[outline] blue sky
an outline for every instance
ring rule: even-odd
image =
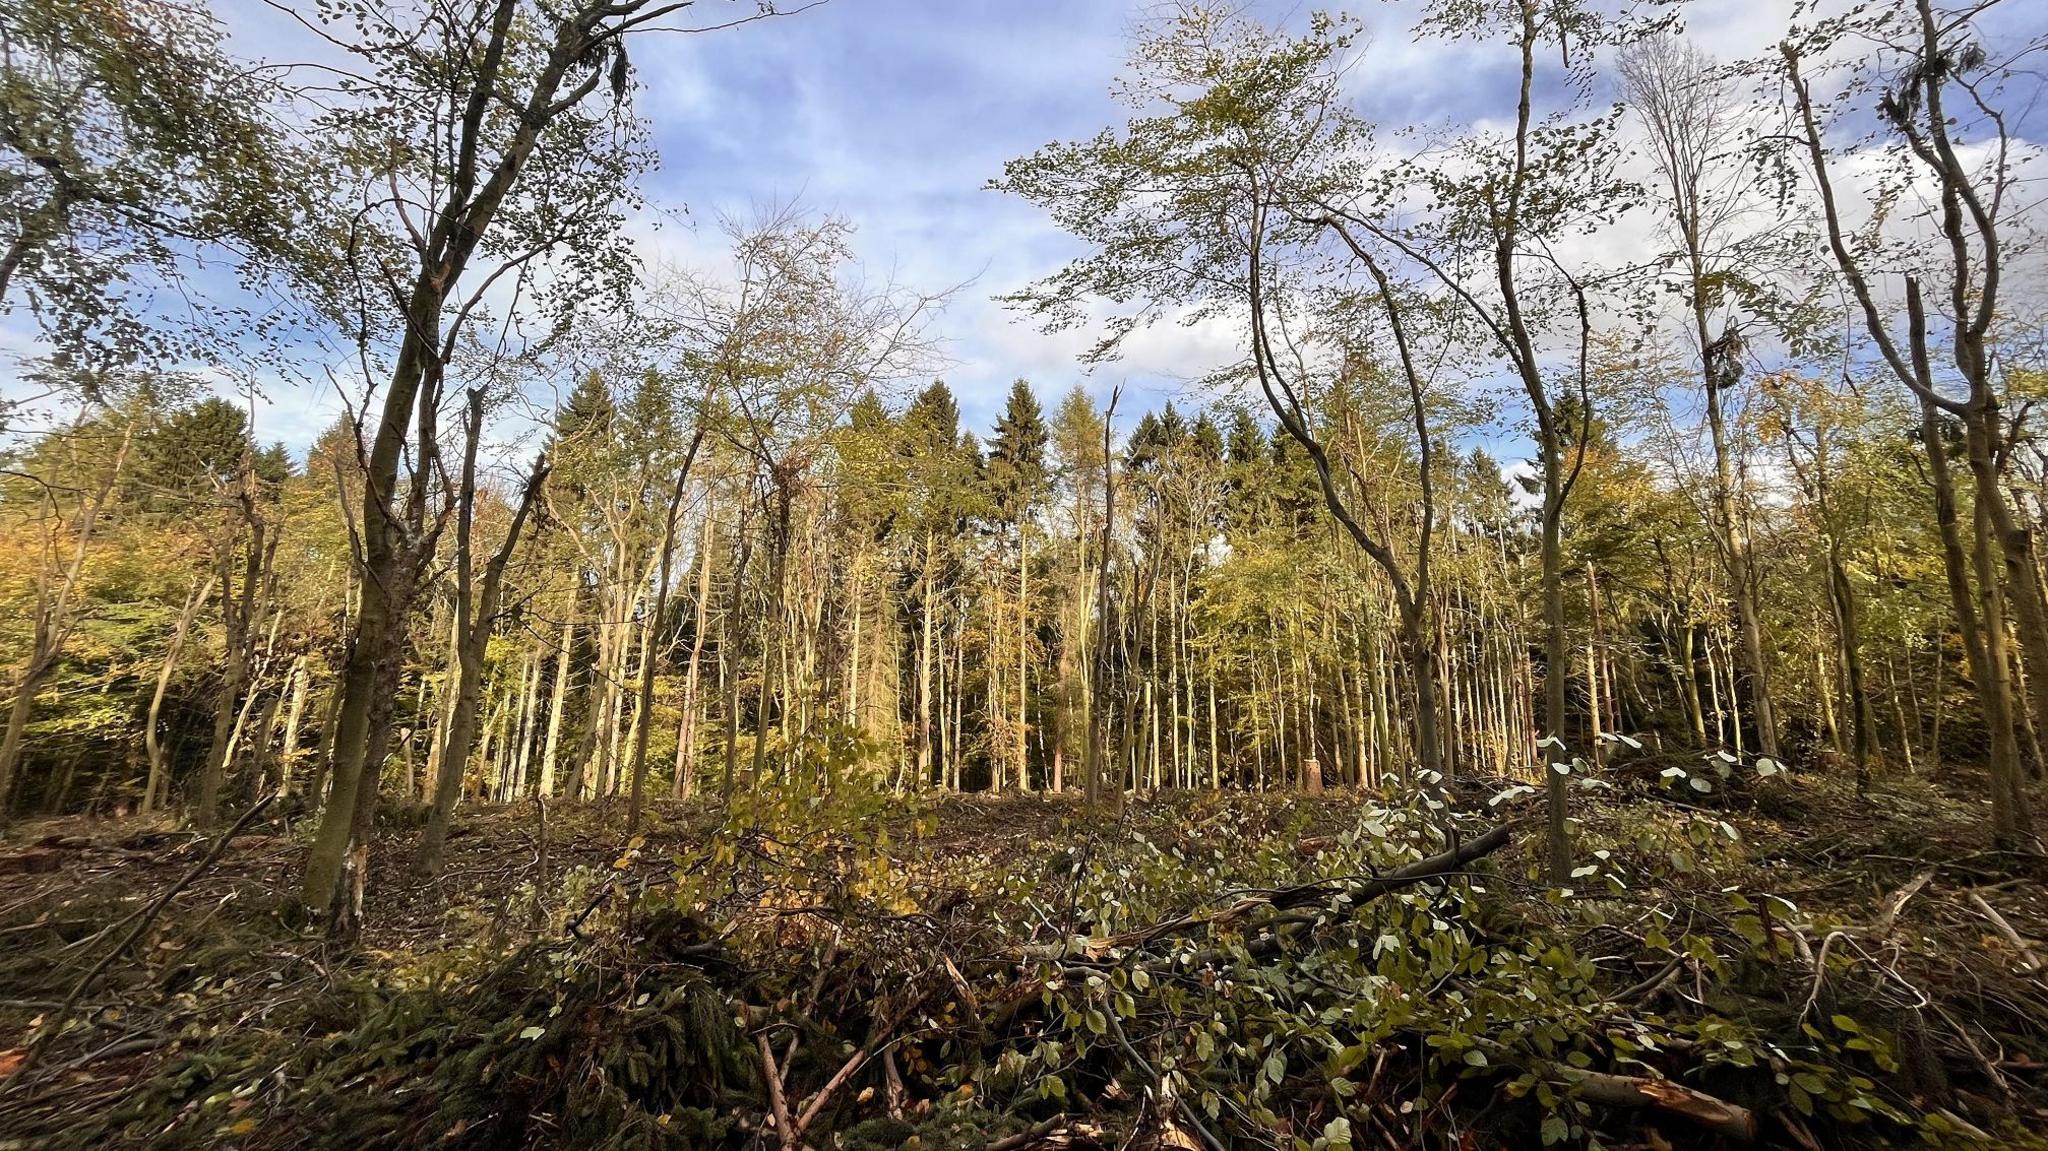
[[[942,326],[954,363],[943,373],[960,394],[969,423],[986,427],[1010,380],[1025,375],[1049,404],[1078,380],[1102,394],[1121,381],[1135,400],[1156,403],[1179,390],[1179,381],[1236,356],[1227,332],[1164,328],[1134,342],[1126,361],[1085,374],[1073,360],[1086,335],[1047,336],[989,299],[1049,272],[1079,249],[1028,205],[982,188],[1006,161],[1052,140],[1089,135],[1128,118],[1109,93],[1134,28],[1152,5],[1119,0],[832,0],[800,15],[711,36],[649,38],[635,48],[644,90],[640,103],[664,162],[651,188],[657,201],[689,205],[700,222],[714,210],[791,197],[855,221],[864,258],[926,288],[974,280],[952,305]],[[1365,47],[1352,84],[1361,111],[1379,124],[1451,127],[1512,112],[1516,62],[1508,45],[1419,39],[1411,31],[1424,6],[1415,0],[1339,3],[1365,26]],[[1685,8],[1685,32],[1721,60],[1768,53],[1786,32],[1791,0],[1698,0]],[[1990,19],[2009,31],[2044,22],[2045,0],[2011,0]],[[1609,237],[1638,259],[1656,241],[1648,218]],[[1311,6],[1266,0],[1249,5],[1269,19],[1300,24]]]
[[[1078,380],[1104,396],[1113,382],[1126,385],[1128,411],[1178,393],[1181,381],[1236,356],[1228,330],[1163,328],[1133,342],[1125,362],[1084,373],[1073,357],[1090,339],[1084,332],[1046,336],[990,299],[1055,269],[1079,249],[1029,205],[983,188],[1007,160],[1055,139],[1083,136],[1122,122],[1129,113],[1109,96],[1133,27],[1150,5],[1132,0],[830,0],[800,14],[705,35],[647,34],[633,41],[640,110],[662,162],[645,184],[652,211],[636,230],[649,258],[715,264],[722,246],[716,216],[789,200],[853,221],[860,255],[872,271],[929,290],[967,282],[938,325],[950,363],[939,373],[957,389],[970,425],[985,429],[1012,378],[1030,378],[1049,407]],[[1506,45],[1417,40],[1410,31],[1423,6],[1416,0],[1342,3],[1365,25],[1368,40],[1353,82],[1361,110],[1386,126],[1427,123],[1450,127],[1512,112],[1514,61]],[[1689,36],[1722,59],[1765,53],[1784,32],[1791,0],[1699,0],[1685,10]],[[313,52],[306,35],[261,0],[217,0],[238,55],[275,60],[303,59]],[[338,396],[312,383],[273,386],[259,417],[259,433],[301,447],[340,411]],[[2044,22],[2044,0],[2007,0],[1996,19],[2014,29]],[[1655,242],[1650,220],[1616,230],[1604,243],[1634,250]],[[1300,22],[1310,6],[1266,1],[1252,5],[1273,20]],[[0,339],[20,351],[24,335],[18,317],[0,322]],[[720,13],[722,0],[705,0],[701,12]]]

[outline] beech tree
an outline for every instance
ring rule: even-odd
[[[2017,701],[2007,647],[2008,613],[2031,669],[2031,726],[2048,726],[2048,607],[2029,526],[2017,519],[2003,485],[2003,459],[2018,428],[2007,423],[1992,350],[2005,273],[2005,233],[2016,205],[2009,133],[1997,81],[2005,69],[1979,38],[1973,17],[1938,14],[1929,0],[1879,6],[1796,30],[1779,49],[1808,168],[1821,206],[1826,242],[1856,307],[1855,313],[1884,366],[1919,402],[1952,605],[1992,737],[1993,822],[1998,841],[2009,845],[2031,835],[2031,818],[2019,759]],[[1880,295],[1882,237],[1860,229],[1836,187],[1834,153],[1807,69],[1815,46],[1855,37],[1881,46],[1884,56],[1857,60],[1840,101],[1874,100],[1903,170],[1929,186],[1938,205],[1939,237],[1899,253],[1900,295]],[[1970,547],[1964,547],[1944,422],[1960,421],[1974,518]],[[1930,281],[1945,299],[1946,317],[1931,318],[1922,289]],[[1965,144],[1981,141],[1989,158],[1979,165],[1964,160]],[[1883,205],[1875,205],[1868,228],[1881,227]],[[1935,360],[1945,349],[1950,366],[1938,372]],[[1945,322],[1946,349],[1931,329]],[[2026,42],[2015,51],[2030,54],[2040,45]]]
[[[537,268],[552,266],[543,301],[565,309],[605,282],[623,258],[616,231],[618,204],[642,159],[626,103],[631,74],[626,40],[693,6],[687,2],[585,3],[559,10],[515,0],[451,0],[408,12],[357,3],[334,13],[357,34],[345,47],[363,60],[372,79],[362,101],[334,113],[332,126],[371,161],[358,179],[367,213],[383,230],[359,229],[350,239],[365,373],[381,362],[389,374],[373,383],[378,410],[361,421],[364,479],[358,525],[362,585],[334,741],[331,790],[300,895],[316,911],[330,907],[351,841],[357,845],[358,879],[389,730],[388,709],[421,573],[433,555],[452,503],[435,497],[440,413],[451,361],[492,303],[492,287],[528,286]],[[422,137],[393,114],[417,108],[437,130]],[[410,479],[401,495],[399,469],[409,463]],[[464,283],[480,260],[482,276]]]

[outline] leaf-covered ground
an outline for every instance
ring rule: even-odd
[[[2048,1119],[2048,859],[1987,850],[1982,809],[1911,779],[1881,786],[1867,803],[1820,776],[1777,777],[1699,794],[1639,769],[1617,791],[1579,799],[1581,872],[1568,894],[1535,882],[1530,798],[1466,780],[1451,814],[1359,796],[1143,796],[1091,823],[1072,800],[776,794],[658,813],[644,838],[623,840],[617,810],[531,807],[465,810],[439,882],[409,878],[404,817],[380,829],[360,936],[341,946],[287,906],[307,829],[279,821],[237,840],[66,1013],[66,995],[122,936],[121,924],[205,856],[203,837],[136,824],[22,827],[0,857],[0,1100],[0,1147],[299,1147],[1281,1147],[2041,1146]]]

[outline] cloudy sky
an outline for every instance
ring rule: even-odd
[[[632,45],[640,84],[638,104],[662,160],[646,187],[656,211],[640,222],[649,256],[693,263],[716,259],[718,215],[791,200],[853,221],[860,255],[873,271],[932,291],[964,283],[939,325],[951,363],[941,372],[960,394],[970,424],[985,428],[1011,379],[1029,377],[1049,404],[1078,380],[1101,394],[1120,382],[1134,398],[1156,403],[1203,369],[1234,358],[1228,331],[1166,328],[1136,341],[1124,362],[1086,374],[1074,361],[1086,334],[1045,335],[991,300],[1055,269],[1078,248],[1029,205],[984,189],[1006,161],[1052,140],[1089,135],[1126,117],[1108,91],[1147,4],[1132,0],[829,0],[797,15],[704,35],[650,34]],[[1512,113],[1514,62],[1506,46],[1415,38],[1419,0],[1346,4],[1367,30],[1368,42],[1352,83],[1361,110],[1379,123],[1452,126]],[[1686,10],[1687,33],[1705,50],[1723,59],[1766,52],[1785,31],[1791,0],[1699,0]],[[222,0],[219,8],[238,55],[275,60],[303,59],[311,49],[304,36],[263,0]],[[275,387],[261,418],[263,434],[302,446],[340,410],[333,392],[311,385]],[[1995,18],[2010,29],[2044,21],[2043,0],[2007,0]],[[1256,3],[1268,19],[1299,24],[1308,5]],[[1648,220],[1639,234],[1614,237],[1621,243],[1651,243]],[[18,317],[9,343],[21,347]]]

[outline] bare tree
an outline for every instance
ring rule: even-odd
[[[395,344],[368,444],[362,446],[363,491],[358,525],[362,596],[344,676],[332,762],[333,797],[322,816],[300,893],[307,906],[324,910],[332,903],[351,840],[364,850],[390,725],[386,719],[420,578],[454,505],[445,498],[429,513],[439,478],[437,417],[449,367],[472,321],[488,313],[493,289],[528,288],[536,266],[556,262],[557,303],[572,302],[618,269],[617,205],[639,161],[623,109],[631,75],[625,40],[693,6],[686,0],[584,0],[562,9],[520,0],[426,0],[420,11],[398,11],[362,0],[332,15],[359,30],[343,47],[370,65],[364,101],[337,116],[336,129],[360,139],[362,155],[398,157],[392,167],[365,172],[362,218],[381,220],[387,231],[359,228],[353,241],[363,373],[375,380],[374,341],[387,337]],[[489,265],[478,282],[463,283],[479,259]],[[749,7],[740,20],[774,14],[772,8]],[[398,473],[409,464],[410,482],[401,496]],[[593,101],[608,88],[610,103]]]
[[[1993,78],[2004,72],[1976,38],[1975,9],[1954,15],[1936,12],[1929,0],[1910,0],[1828,21],[1781,45],[1781,56],[1794,99],[1799,133],[1821,203],[1830,247],[1883,364],[1921,403],[1951,599],[1992,737],[1993,837],[2008,846],[2033,834],[2016,741],[2009,657],[2004,652],[2009,607],[2030,667],[2035,727],[2048,724],[2048,613],[2031,531],[2013,510],[2001,480],[2010,439],[1991,353],[2006,256],[2003,237],[2017,174],[2008,160],[2012,142]],[[1832,154],[1805,65],[1814,48],[1853,37],[1881,44],[1901,65],[1885,75],[1875,60],[1863,60],[1847,96],[1876,94],[1878,110],[1910,159],[1909,171],[1933,185],[1941,241],[1932,252],[1908,254],[1902,317],[1878,292],[1871,264],[1874,237],[1857,234],[1845,217],[1832,174]],[[1943,416],[1959,420],[1974,494],[1975,535],[1968,556],[1978,584],[1973,598],[1965,572],[1953,481],[1949,478]],[[1938,376],[1934,361],[1939,350],[1921,287],[1928,275],[1945,291],[1949,370]],[[1973,132],[1990,159],[1976,166],[1963,159],[1964,132]],[[2039,50],[2037,41],[2016,49],[2022,55]]]
[[[1753,114],[1737,101],[1731,83],[1699,49],[1673,35],[1636,40],[1618,55],[1620,88],[1645,130],[1658,175],[1667,225],[1681,262],[1682,288],[1700,361],[1700,377],[1713,463],[1709,525],[1726,569],[1761,751],[1774,759],[1779,753],[1777,712],[1771,691],[1748,534],[1739,508],[1738,475],[1725,409],[1743,372],[1741,325],[1737,304],[1746,289],[1753,289],[1758,247],[1737,232],[1748,209],[1753,173],[1738,145]]]

